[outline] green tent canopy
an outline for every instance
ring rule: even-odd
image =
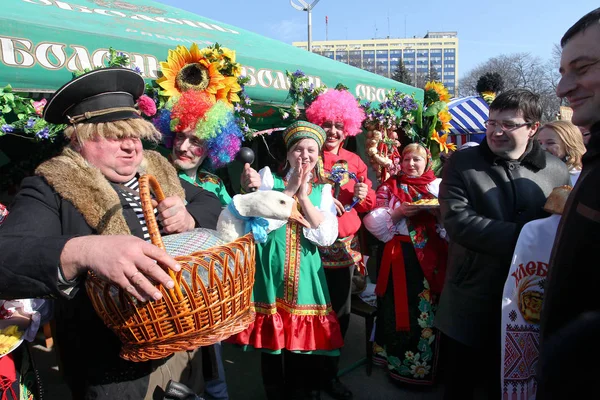
[[[73,72],[106,64],[110,47],[130,56],[132,66],[138,67],[148,81],[158,78],[161,61],[167,60],[168,50],[180,45],[188,47],[195,42],[202,48],[217,43],[236,51],[237,60],[250,80],[246,85],[246,92],[253,101],[253,116],[249,123],[253,129],[266,129],[281,126],[283,122],[276,107],[288,105],[292,102],[288,97],[289,85],[285,72],[301,69],[315,85],[325,84],[329,89],[343,83],[356,97],[373,102],[382,102],[390,89],[413,95],[419,100],[423,100],[424,91],[248,31],[150,0],[2,0],[3,9],[0,15],[0,88],[10,84],[16,91],[34,93],[52,93],[71,79]],[[26,147],[21,139],[4,134],[0,147],[11,150],[10,159],[35,161],[28,155],[42,153],[31,145]],[[262,161],[270,159],[270,153],[257,142],[253,147]],[[229,176],[239,176],[240,163],[230,163]],[[364,135],[358,135],[358,152],[364,157]],[[15,175],[13,180],[25,176],[5,169],[3,175]],[[237,179],[232,179],[235,192]],[[0,153],[0,165],[5,162]]]
[[[254,102],[254,124],[269,126],[265,122],[275,116],[273,106],[289,103],[288,94],[289,84],[284,72],[299,69],[306,73],[315,85],[324,84],[330,88],[342,82],[352,93],[362,99],[377,102],[382,101],[386,93],[393,88],[422,100],[424,91],[386,78],[239,28],[156,2],[145,0],[2,0],[3,9],[0,15],[0,85],[11,84],[17,91],[34,92],[52,92],[71,79],[73,71],[100,65],[105,62],[110,47],[129,55],[133,65],[139,67],[147,79],[157,79],[160,61],[166,60],[169,50],[181,44],[188,47],[195,41],[202,47],[217,43],[236,51],[237,57],[250,81],[246,86],[247,93]]]

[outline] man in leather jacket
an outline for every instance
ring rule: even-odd
[[[491,105],[485,140],[478,146],[455,153],[445,165],[439,196],[444,225],[450,238],[449,255],[445,287],[442,292],[435,324],[445,336],[445,398],[466,400],[472,398],[475,385],[483,386],[487,399],[500,398],[500,368],[501,364],[500,333],[502,292],[519,232],[525,223],[548,215],[541,209],[552,189],[569,183],[569,175],[565,164],[557,158],[542,150],[534,136],[538,128],[542,112],[538,95],[523,89],[513,89],[500,94]]]
[[[598,291],[600,280],[597,249],[600,237],[600,192],[598,188],[600,181],[600,7],[584,16],[566,32],[561,41],[562,51],[560,69],[561,79],[557,87],[557,96],[566,98],[573,110],[572,122],[576,125],[590,127],[591,136],[582,160],[583,168],[577,183],[570,195],[557,233],[550,261],[541,321],[541,330],[538,399],[597,398],[599,392],[595,385],[580,384],[597,378],[599,373],[597,336],[600,332],[599,314],[600,302]],[[568,366],[577,365],[577,372]],[[596,394],[589,395],[588,389]]]

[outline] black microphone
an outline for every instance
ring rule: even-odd
[[[237,155],[236,156],[236,160],[240,162],[244,165],[247,163],[250,164],[254,163],[255,155],[252,149],[248,147],[241,147]],[[248,189],[251,193],[257,190],[256,186]]]

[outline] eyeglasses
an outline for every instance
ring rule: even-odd
[[[526,122],[518,124],[511,121],[501,121],[489,120],[485,122],[485,126],[488,130],[490,129],[494,129],[499,126],[502,131],[506,132],[514,130],[524,126],[532,124],[530,122]]]

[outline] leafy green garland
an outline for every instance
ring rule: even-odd
[[[292,73],[286,70],[286,75],[290,82],[290,87],[287,98],[291,98],[291,105],[287,108],[278,108],[283,120],[287,120],[290,116],[292,120],[302,118],[306,109],[315,100],[317,96],[324,92],[327,88],[325,85],[315,86],[306,75],[304,72],[299,69]],[[303,103],[303,109],[300,109],[299,103]]]
[[[245,85],[250,81],[250,77],[246,76],[242,76],[238,78],[238,83],[242,89],[238,94],[240,102],[234,104],[234,114],[238,125],[244,134],[246,140],[252,140],[254,136],[253,135],[257,130],[249,127],[247,120],[253,115],[251,108],[252,101],[245,91]]]
[[[392,158],[399,156],[399,141],[404,137],[414,143],[419,143],[430,150],[433,161],[433,169],[436,174],[440,173],[441,166],[440,153],[455,149],[455,144],[446,143],[448,133],[439,136],[441,132],[448,132],[450,127],[449,123],[451,116],[448,111],[447,101],[450,99],[447,90],[442,83],[433,81],[426,83],[423,102],[418,101],[411,95],[400,93],[393,89],[387,94],[385,100],[374,107],[369,101],[362,104],[367,117],[364,124],[368,132],[367,153],[371,158],[371,163],[376,170],[384,166],[395,173],[399,170],[399,165],[392,165]],[[388,151],[381,153],[384,144]]]
[[[110,47],[108,51],[108,66],[100,66],[92,68],[86,68],[82,70],[78,70],[73,72],[73,78],[76,78],[82,75],[91,71],[108,67],[121,67],[125,68],[130,66],[130,60],[127,54],[118,51],[111,47]],[[142,72],[140,68],[136,66],[136,67],[130,68],[142,75]]]
[[[65,143],[62,132],[67,125],[47,123],[43,118],[43,111],[47,101],[45,97],[37,101],[23,93],[14,92],[10,84],[0,91],[0,137],[3,141],[4,150],[7,154],[8,164],[0,166],[0,191],[12,190],[26,177],[31,175],[36,167],[43,161],[54,156],[60,152]],[[130,63],[127,55],[110,48],[108,58],[108,67],[127,67]],[[72,77],[77,77],[92,70],[106,67],[106,66],[74,72]],[[141,73],[138,67],[133,69]],[[19,139],[12,140],[11,136]]]
[[[36,101],[19,93],[13,92],[11,85],[7,85],[0,93],[0,136],[11,135],[38,142],[46,140],[54,141],[57,135],[64,129],[64,125],[56,125],[47,123],[42,117],[43,109],[46,104],[46,98]]]
[[[19,93],[14,92],[11,85],[7,85],[0,93],[0,136],[7,135],[13,135],[38,142],[46,140],[53,141],[59,136],[67,125],[61,124],[57,125],[46,122],[42,117],[47,100],[44,98],[38,101]],[[131,64],[127,55],[110,47],[108,58],[108,67],[125,67]],[[106,67],[102,66],[73,72],[74,78],[93,70]],[[141,73],[138,67],[135,67],[136,72]]]

